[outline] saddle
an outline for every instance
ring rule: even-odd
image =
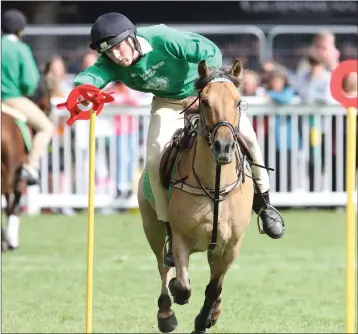
[[[196,139],[198,126],[199,126],[199,114],[196,113],[186,114],[186,123],[184,127],[185,128],[177,129],[167,147],[164,152],[160,162],[160,166],[159,170],[161,183],[167,189],[169,189],[171,182],[173,169],[175,165],[179,153],[190,150],[192,147]],[[244,140],[239,133],[236,138],[239,144],[241,152],[246,155],[249,161],[253,161],[253,157]]]
[[[196,138],[197,134],[197,130],[199,122],[199,114],[189,114],[186,118],[186,122],[183,128],[176,130],[172,138],[164,152],[160,164],[160,179],[163,186],[167,189],[169,189],[171,182],[171,176],[178,154],[183,151],[187,151],[191,149]]]

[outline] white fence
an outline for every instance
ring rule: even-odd
[[[273,205],[282,206],[342,206],[346,204],[345,183],[345,110],[337,105],[327,106],[311,106],[293,105],[285,107],[262,105],[255,99],[255,105],[249,98],[245,98],[249,107],[247,113],[253,121],[257,131],[257,136],[267,164],[275,169],[270,175]],[[96,208],[114,207],[119,208],[137,208],[136,183],[145,162],[145,138],[149,122],[149,106],[132,107],[108,105],[97,118],[96,188],[95,203]],[[77,121],[73,127],[64,126],[62,135],[55,134],[48,153],[43,157],[41,165],[41,186],[28,187],[27,205],[29,214],[37,213],[43,208],[87,208],[88,138],[89,121]],[[55,110],[55,123],[64,122],[68,117],[68,112]],[[116,133],[114,124],[120,120],[120,133]],[[131,189],[135,192],[128,199],[123,195]],[[123,192],[118,197],[118,189]]]
[[[299,105],[278,108],[273,106],[261,106],[259,101],[246,99],[249,103],[248,113],[256,125],[258,139],[266,162],[271,167],[275,168],[275,172],[270,172],[272,201],[275,205],[288,206],[345,206],[345,111],[338,106],[312,107]],[[97,120],[96,197],[95,201],[96,207],[137,207],[135,192],[135,185],[145,161],[145,138],[149,121],[149,106],[132,108],[112,105],[105,108]],[[219,45],[227,62],[239,56],[246,59],[247,67],[257,68],[260,62],[273,56],[290,68],[292,59],[295,65],[301,57],[300,49],[310,43],[313,35],[325,28],[334,32],[345,57],[349,57],[350,50],[358,45],[357,28],[349,26],[302,26],[272,27],[266,34],[259,27],[240,25],[172,25],[178,28],[200,33],[210,38]],[[23,199],[30,213],[38,213],[41,208],[87,208],[88,136],[88,122],[81,121],[71,128],[64,126],[62,135],[56,134],[49,148],[49,152],[43,158],[41,164],[41,187],[28,187],[28,195]],[[88,47],[90,26],[28,26],[25,39],[41,64],[56,52],[64,55],[77,72],[83,53]],[[55,123],[65,122],[67,114],[56,111]],[[133,187],[134,195],[128,198],[123,195]],[[118,135],[113,125],[117,123],[122,124]],[[128,127],[135,129],[127,134]],[[122,195],[118,197],[118,189],[122,191]],[[124,115],[132,116],[127,119]]]

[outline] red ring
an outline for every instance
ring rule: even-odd
[[[331,93],[333,98],[338,101],[341,105],[347,109],[351,107],[358,109],[358,97],[348,97],[342,86],[344,78],[350,73],[353,72],[358,72],[358,60],[347,60],[340,63],[335,70],[331,73],[330,87]]]

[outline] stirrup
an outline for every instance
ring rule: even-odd
[[[263,211],[269,209],[269,208],[273,210],[278,214],[281,219],[283,227],[285,230],[285,225],[284,220],[282,216],[278,210],[270,204],[266,204],[267,206],[268,207],[264,209],[263,206],[260,210],[257,215],[257,223],[258,229],[260,234],[266,234],[263,229],[263,228],[260,223],[260,215],[262,212]]]
[[[165,266],[168,267],[175,267],[174,262],[174,260],[172,252],[169,252],[169,244],[170,240],[168,236],[167,239],[165,243],[164,250],[164,257],[163,261]],[[167,258],[170,256],[171,257],[171,261]]]

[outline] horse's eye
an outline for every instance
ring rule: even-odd
[[[204,107],[209,107],[209,101],[205,99],[201,99],[203,100],[201,101]]]

